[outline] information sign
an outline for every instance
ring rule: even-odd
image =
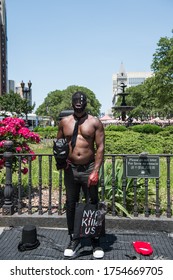
[[[136,156],[127,156],[126,159],[126,176],[129,177],[138,178],[136,177],[145,178],[159,178],[160,176],[160,169],[159,156],[148,156],[150,155],[144,156],[138,156],[134,155]]]

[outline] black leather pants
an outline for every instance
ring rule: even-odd
[[[80,194],[81,190],[83,191],[83,195],[85,199],[85,201],[89,199],[90,203],[97,204],[98,202],[98,185],[94,186],[90,186],[88,189],[88,178],[91,173],[93,170],[94,166],[94,162],[84,165],[78,165],[70,164],[68,168],[64,172],[64,181],[66,189],[66,209],[67,221],[68,231],[70,235],[73,234],[74,224],[75,208],[76,202],[79,202],[80,198]]]

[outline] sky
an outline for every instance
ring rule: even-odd
[[[101,112],[107,113],[112,106],[112,75],[118,72],[122,62],[127,72],[136,72],[151,71],[151,63],[159,41],[161,37],[172,37],[173,21],[173,0],[75,0],[6,0],[7,20],[8,54],[8,79],[19,83],[23,80],[27,84],[30,79],[32,83],[32,98],[36,105],[35,110],[43,103],[48,93],[57,90],[63,90],[72,85],[81,86],[86,87],[91,90],[102,105]]]

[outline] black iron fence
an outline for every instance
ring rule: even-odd
[[[173,217],[172,216],[173,187],[172,162],[173,155],[163,154],[155,155],[139,154],[141,155],[110,154],[105,154],[103,164],[100,173],[100,183],[99,190],[100,200],[107,202],[109,215],[114,216],[149,217],[153,217],[158,218],[162,216],[169,218]],[[57,171],[56,168],[54,158],[52,154],[36,154],[36,159],[32,161],[32,155],[14,154],[11,151],[11,141],[8,141],[6,152],[2,155],[5,159],[5,180],[1,182],[0,187],[1,191],[0,195],[1,197],[0,206],[1,210],[0,214],[5,216],[21,215],[25,213],[30,214],[37,214],[40,216],[46,213],[49,215],[56,213],[61,216],[65,211],[65,190],[63,180],[63,171]],[[22,170],[22,162],[23,156],[27,157],[28,174],[23,175]],[[18,166],[18,171],[13,175],[13,158],[17,158]]]

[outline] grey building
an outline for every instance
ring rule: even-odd
[[[13,80],[8,80],[8,87],[7,92],[11,92],[9,91],[15,92],[15,81]]]
[[[136,86],[143,83],[146,79],[152,76],[154,74],[151,72],[126,72],[124,65],[121,62],[120,68],[118,73],[112,75],[112,89],[113,97],[112,101],[113,105],[117,102],[117,94],[121,92],[120,84],[123,83],[127,86],[127,88],[132,86]]]

